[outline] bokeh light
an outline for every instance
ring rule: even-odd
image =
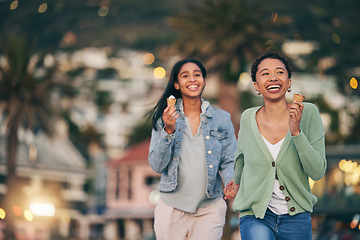
[[[316,182],[310,178],[309,179],[309,183],[311,190],[313,188]]]
[[[151,65],[154,61],[155,59],[154,55],[150,53],[146,53],[143,57],[143,60],[144,64],[149,65]]]
[[[38,11],[39,13],[43,13],[47,11],[47,7],[48,9],[47,3],[43,3],[39,6]]]
[[[22,211],[21,207],[17,206],[13,206],[13,211],[16,216],[21,216],[22,215]]]
[[[153,205],[156,205],[159,200],[160,196],[160,193],[158,189],[154,189],[150,194],[148,198],[149,202]]]
[[[25,210],[24,212],[24,216],[27,221],[32,221],[34,216],[33,217],[33,213],[29,210]]]
[[[333,33],[331,39],[332,37],[332,41],[337,44],[340,44],[341,40],[340,36],[336,33]]]
[[[351,221],[351,225],[350,223],[352,229],[357,228],[355,227],[359,224],[360,216],[359,214],[356,214],[353,218],[352,223]]]
[[[273,11],[271,18],[272,21],[275,22],[277,20],[278,14],[274,12]]]
[[[160,79],[164,78],[166,74],[166,73],[165,69],[161,67],[158,67],[154,69],[153,74],[155,78]]]
[[[360,184],[360,165],[356,162],[350,161],[352,160],[346,160],[344,159],[339,162],[339,167],[344,173],[345,171],[344,181],[347,186],[353,185],[356,186],[359,182]]]
[[[11,10],[15,10],[18,6],[18,1],[16,0],[12,2],[10,6],[10,8]]]
[[[109,12],[109,8],[105,6],[106,7],[101,7],[98,11],[98,15],[102,17],[103,17],[107,16]]]
[[[4,209],[0,208],[0,219],[5,219],[6,215],[6,213]]]
[[[358,82],[356,78],[354,77],[352,77],[350,81],[350,85],[352,87],[350,88],[357,89],[358,85]]]
[[[245,86],[249,85],[252,81],[250,74],[246,73],[248,72],[244,72],[240,74],[239,79],[239,83],[244,86]]]
[[[30,209],[33,214],[39,216],[54,216],[55,212],[55,208],[53,204],[49,203],[34,203],[30,204]]]

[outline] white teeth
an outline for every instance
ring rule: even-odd
[[[196,85],[190,85],[192,86],[188,86],[188,88],[193,89],[199,87]]]
[[[274,89],[280,89],[280,85],[272,85],[266,88],[269,90]]]

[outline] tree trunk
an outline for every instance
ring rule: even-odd
[[[7,171],[6,184],[7,190],[4,199],[4,203],[6,215],[5,220],[5,239],[10,240],[15,239],[15,222],[16,216],[13,207],[16,206],[21,206],[20,202],[23,198],[18,195],[20,189],[19,188],[16,173],[16,160],[18,144],[17,130],[10,130],[7,140]]]
[[[228,83],[223,80],[219,80],[219,90],[218,95],[219,107],[224,110],[230,113],[232,122],[234,126],[235,130],[235,134],[237,138],[237,135],[239,130],[240,118],[240,105],[239,90],[237,86],[237,83]]]

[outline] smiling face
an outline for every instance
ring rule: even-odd
[[[275,100],[284,97],[288,89],[291,85],[291,80],[288,76],[288,72],[283,62],[278,59],[266,58],[258,65],[258,69],[256,73],[256,82],[254,82],[254,86],[256,91],[260,92],[264,98],[271,100]]]
[[[205,86],[205,80],[199,67],[196,63],[188,62],[182,66],[177,77],[177,82],[174,83],[175,89],[180,90],[183,99],[186,98],[198,98],[200,97]]]

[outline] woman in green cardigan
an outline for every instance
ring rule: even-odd
[[[263,95],[264,105],[248,109],[242,114],[235,158],[235,167],[234,180],[224,190],[227,198],[235,197],[233,205],[233,209],[239,213],[240,217],[239,221],[241,238],[245,240],[271,240],[275,239],[312,240],[311,213],[317,199],[311,192],[309,184],[309,177],[316,181],[322,178],[325,172],[327,164],[325,156],[325,134],[318,109],[314,104],[297,101],[288,104],[284,95],[291,90],[291,71],[287,59],[275,52],[268,52],[255,60],[251,68],[251,74],[255,89],[259,95]]]

